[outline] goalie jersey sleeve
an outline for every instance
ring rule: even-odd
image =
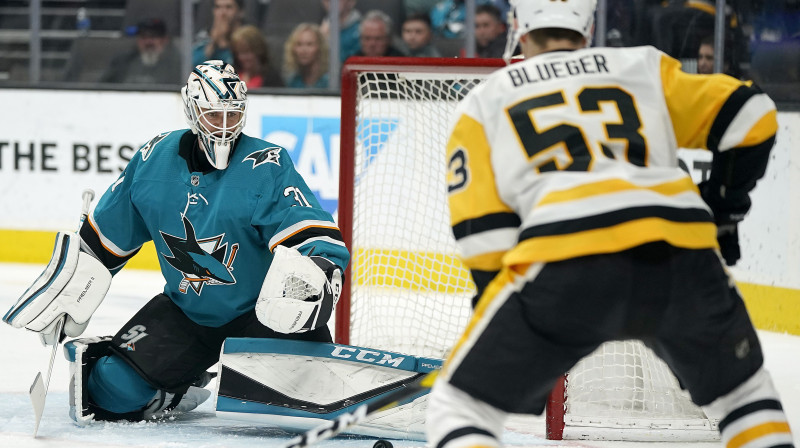
[[[711,213],[688,174],[678,168],[678,147],[709,149],[715,153],[716,175],[739,179],[732,182],[748,192],[762,175],[777,127],[774,103],[757,88],[724,75],[689,75],[680,71],[680,63],[651,47],[597,48],[546,53],[498,70],[483,84],[469,93],[457,108],[447,148],[447,180],[452,229],[468,267],[475,272],[497,271],[502,267],[620,251],[653,241],[664,241],[681,248],[717,248],[716,230]],[[737,152],[739,157],[724,157]]]
[[[228,169],[192,173],[178,151],[188,142],[194,144],[190,130],[180,130],[159,135],[140,149],[114,184],[105,192],[82,229],[81,234],[88,247],[108,268],[117,270],[147,242],[153,241],[165,283],[164,292],[191,319],[201,325],[218,327],[254,309],[260,289],[273,258],[272,251],[277,244],[298,248],[302,253],[324,256],[344,270],[350,258],[338,228],[330,214],[321,208],[313,193],[295,169],[290,157],[284,149],[263,140],[243,135],[238,139]]]

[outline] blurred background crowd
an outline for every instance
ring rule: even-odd
[[[501,57],[506,45],[509,0],[1,0],[0,5],[0,85],[69,85],[148,90],[173,89],[184,82],[190,67],[207,59],[220,59],[234,64],[250,89],[306,89],[336,92],[342,63],[350,56]],[[712,73],[716,69],[742,79],[751,79],[781,103],[800,103],[800,0],[601,0],[594,45],[617,46],[652,45],[682,61],[685,72]],[[723,42],[722,57],[716,65],[715,43]],[[724,18],[716,17],[722,3]],[[714,34],[717,21],[724,29]]]

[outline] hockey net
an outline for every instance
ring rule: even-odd
[[[340,188],[338,222],[352,256],[336,315],[336,342],[442,359],[466,326],[475,289],[467,269],[461,263],[450,228],[445,181],[445,146],[454,109],[461,98],[504,63],[500,60],[463,59],[351,58],[343,67],[340,155]],[[717,437],[715,427],[689,399],[663,362],[639,342],[606,343],[594,354],[581,361],[557,386],[548,405],[548,438],[586,438],[616,440],[705,440]]]

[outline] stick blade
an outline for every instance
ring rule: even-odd
[[[43,381],[41,372],[38,372],[30,388],[29,393],[34,410],[35,418],[35,426],[33,435],[34,439],[37,435],[39,426],[43,413],[45,402],[46,393],[47,391]]]

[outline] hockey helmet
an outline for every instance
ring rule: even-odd
[[[210,60],[196,66],[189,76],[186,84],[181,91],[186,118],[193,133],[198,135],[199,144],[211,164],[218,169],[224,169],[228,166],[235,140],[241,133],[246,121],[247,89],[232,66],[219,60]]]
[[[509,27],[508,42],[504,56],[507,61],[511,58],[511,54],[519,42],[521,36],[533,30],[547,28],[559,28],[577,31],[587,39],[587,46],[591,44],[592,36],[594,29],[594,17],[596,6],[596,0],[510,0],[509,23],[513,26]]]

